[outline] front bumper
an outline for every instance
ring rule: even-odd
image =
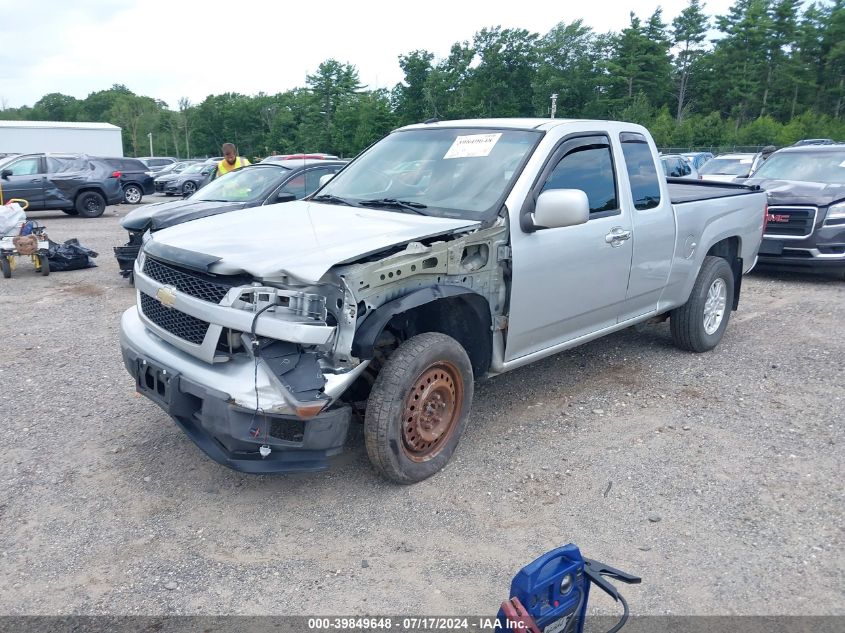
[[[803,272],[812,271],[845,271],[845,224],[829,223],[817,218],[811,234],[804,238],[797,239],[769,233],[763,239],[759,253],[759,265],[762,267]]]
[[[149,398],[168,413],[197,446],[216,462],[239,471],[251,473],[274,473],[316,471],[328,468],[328,458],[342,451],[351,418],[351,409],[346,405],[327,410],[308,420],[301,419],[281,407],[272,392],[273,386],[261,367],[256,369],[251,358],[212,365],[198,361],[166,344],[145,328],[134,307],[125,312],[121,321],[120,341],[124,364],[136,382],[136,390]],[[335,384],[327,392],[343,391],[348,384]],[[260,446],[268,446],[271,451],[265,458],[259,452]],[[255,412],[256,391],[260,413]],[[353,381],[356,373],[346,378]]]

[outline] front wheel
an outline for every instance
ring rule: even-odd
[[[49,260],[46,254],[42,254],[38,256],[39,265],[39,269],[40,273],[44,276],[48,276],[50,273],[50,267]]]
[[[143,194],[142,190],[136,185],[127,185],[124,189],[124,201],[128,204],[140,204]]]
[[[729,320],[734,292],[734,278],[732,268],[724,258],[707,256],[702,265],[688,301],[682,306],[672,311],[670,315],[670,327],[673,341],[679,348],[699,353],[711,350],[721,341]]]
[[[0,258],[0,269],[2,269],[2,274],[4,278],[11,278],[12,274],[11,269],[11,265],[9,259],[5,255]]]
[[[410,484],[426,479],[443,468],[452,456],[467,422],[473,395],[473,370],[465,350],[455,339],[440,333],[424,333],[411,338],[398,347],[380,371],[368,399],[364,427],[366,448],[371,462],[381,475],[397,483]]]
[[[183,184],[182,191],[184,196],[188,196],[193,194],[196,190],[198,185],[192,181],[187,181]]]

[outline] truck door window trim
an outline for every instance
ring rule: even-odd
[[[654,162],[654,156],[648,143],[644,135],[633,132],[620,132],[619,139],[622,146],[622,156],[629,182],[629,188],[633,205],[637,211],[646,211],[660,207],[662,200],[662,192],[660,186],[660,171],[665,171],[664,163],[661,159],[659,168]],[[656,200],[645,198],[639,201],[636,196],[635,188],[641,189],[639,184],[635,184],[631,170],[631,163],[625,153],[625,145],[643,145],[648,149],[648,153],[650,157],[650,163],[654,171],[654,184],[657,188],[657,192],[658,196]]]
[[[526,198],[520,213],[520,225],[524,232],[533,232],[537,230],[530,218],[534,210],[537,198],[542,191],[549,176],[563,158],[575,151],[591,147],[606,147],[610,154],[617,209],[591,213],[589,219],[591,220],[620,215],[621,211],[619,196],[618,175],[612,146],[609,137],[605,132],[595,132],[580,132],[569,135],[560,140],[545,162],[532,187],[530,195]]]

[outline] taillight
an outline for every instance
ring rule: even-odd
[[[767,227],[767,225],[769,216],[768,209],[768,205],[764,205],[764,214],[763,229],[763,233],[764,235]]]
[[[121,177],[121,172],[117,170],[112,172],[111,177],[120,179],[119,178]]]

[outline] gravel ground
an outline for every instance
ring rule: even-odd
[[[119,314],[134,303],[134,292],[117,273],[110,248],[125,241],[118,220],[130,209],[122,205],[95,220],[74,219],[59,212],[33,213],[58,241],[74,237],[100,253],[99,268],[40,276],[24,261],[11,280],[0,279],[0,440],[6,448],[0,469],[0,614],[282,614],[393,613],[492,614],[506,596],[512,573],[549,548],[574,541],[590,556],[643,576],[643,585],[624,590],[635,614],[845,614],[843,559],[843,381],[845,283],[832,279],[756,273],[745,280],[741,310],[733,315],[724,341],[712,354],[694,355],[673,349],[666,324],[622,332],[478,385],[471,423],[450,466],[434,478],[408,488],[380,481],[369,467],[359,427],[350,434],[347,452],[324,474],[248,477],[209,461],[154,404],[137,395],[120,359],[117,340]],[[596,608],[612,613],[614,605],[600,596]]]

